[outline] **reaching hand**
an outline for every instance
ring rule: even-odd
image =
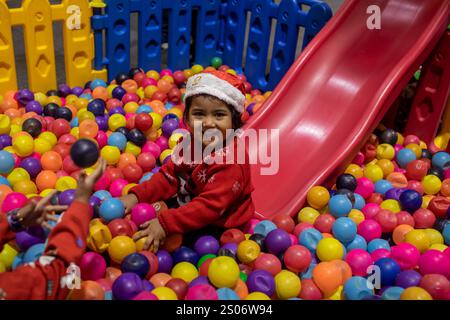
[[[166,238],[166,234],[163,228],[157,219],[153,219],[141,225],[141,228],[146,228],[145,230],[137,232],[133,237],[133,240],[136,241],[142,238],[147,237],[144,246],[144,250],[149,250],[155,253],[157,252],[160,245],[163,245]]]
[[[125,213],[129,213],[132,209],[134,206],[138,204],[138,200],[136,196],[135,195],[130,193],[124,196],[120,197],[120,199],[124,205],[125,211]]]
[[[87,202],[89,198],[92,194],[95,183],[98,181],[103,174],[106,168],[106,162],[102,157],[96,169],[89,175],[84,171],[81,172],[79,177],[78,186],[76,190],[76,198],[83,201]]]

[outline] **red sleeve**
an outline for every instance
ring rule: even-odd
[[[10,230],[9,229],[9,225],[7,219],[6,214],[0,212],[0,253],[3,249],[4,244],[10,241],[15,239],[15,233],[14,233]]]
[[[170,199],[174,195],[175,195],[178,189],[178,180],[175,174],[175,166],[170,158],[167,163],[161,167],[160,171],[156,173],[148,180],[132,188],[129,192],[136,195],[139,202],[152,203],[158,201],[164,201]]]
[[[180,233],[184,233],[202,228],[220,219],[221,215],[226,211],[239,195],[242,189],[244,179],[241,167],[238,165],[220,164],[222,165],[214,165],[208,170],[207,177],[208,182],[201,193],[185,205],[175,209],[171,209],[161,212],[158,216],[159,221],[165,230],[167,234]]]

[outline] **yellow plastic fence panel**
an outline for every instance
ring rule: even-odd
[[[51,7],[48,0],[25,0],[22,7],[25,15],[24,28],[25,48],[27,63],[27,67],[30,89],[34,91],[40,91],[44,92],[50,88],[56,88],[56,74],[54,49],[53,40],[52,17]]]
[[[63,31],[65,59],[66,81],[69,86],[82,85],[93,78],[100,78],[106,81],[107,77],[106,69],[98,71],[92,70],[92,62],[95,53],[94,46],[94,41],[90,26],[90,21],[92,14],[92,10],[89,6],[88,1],[82,0],[64,0],[62,4],[64,8],[64,22]]]
[[[0,95],[9,90],[16,90],[17,88],[16,69],[15,64],[13,42],[11,24],[11,20],[8,8],[5,2],[0,1]]]

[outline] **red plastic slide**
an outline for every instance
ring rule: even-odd
[[[279,213],[296,214],[304,202],[309,188],[340,172],[349,163],[418,68],[431,52],[448,25],[450,9],[450,0],[350,0],[345,2],[333,18],[308,46],[286,74],[270,98],[245,127],[256,129],[279,129],[279,169],[276,175],[261,175],[260,169],[269,165],[252,165],[252,177],[256,189],[253,195],[258,218],[270,218]],[[366,13],[370,5],[377,5],[381,10],[381,29],[368,29],[367,22],[372,13]],[[268,151],[277,140],[274,135],[268,141],[252,145],[249,149],[250,154],[256,154],[263,143]]]

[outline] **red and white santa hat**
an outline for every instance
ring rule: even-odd
[[[187,82],[184,100],[192,96],[200,94],[205,94],[213,96],[231,105],[240,113],[244,112],[245,99],[245,90],[244,83],[237,77],[229,73],[216,70],[208,70],[190,77]]]

